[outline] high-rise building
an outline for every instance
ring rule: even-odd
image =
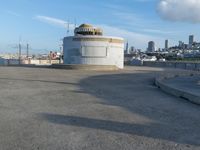
[[[131,53],[129,51],[129,44],[127,40],[125,52],[127,54]]]
[[[179,41],[179,46],[178,44],[179,48],[183,49],[185,44],[184,43],[183,41]]]
[[[168,46],[169,42],[168,40],[165,40],[165,49],[168,49],[169,48],[169,44]]]
[[[150,52],[155,52],[155,42],[154,41],[150,41],[148,44],[148,46],[147,51]]]
[[[134,46],[131,46],[130,49],[131,54],[132,53],[136,53],[136,50]]]
[[[189,48],[192,48],[192,44],[194,43],[194,35],[190,35],[189,38]]]

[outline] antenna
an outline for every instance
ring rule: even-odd
[[[27,60],[29,56],[29,44],[27,42]]]
[[[67,26],[67,34],[69,34],[70,21],[68,19]]]
[[[74,28],[76,28],[77,24],[76,19],[75,17],[74,24]]]
[[[21,63],[21,47],[22,49],[21,44],[21,35],[19,38],[19,55],[18,53],[19,57],[18,60],[19,58],[19,66]]]

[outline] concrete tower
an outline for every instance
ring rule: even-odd
[[[64,60],[64,64],[68,64],[89,65],[94,65],[111,66],[115,66],[121,69],[124,67],[124,39],[119,37],[104,36],[103,34],[103,30],[101,29],[88,24],[82,24],[74,30],[74,36],[69,36],[64,38],[63,42]]]

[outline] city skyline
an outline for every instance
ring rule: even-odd
[[[61,40],[67,33],[67,22],[70,22],[70,35],[73,34],[72,29],[74,28],[74,24],[88,23],[93,24],[102,28],[106,35],[122,36],[125,40],[129,41],[129,44],[141,49],[146,50],[148,41],[154,41],[158,47],[164,48],[164,44],[166,39],[170,41],[169,45],[176,45],[179,40],[184,41],[186,44],[188,40],[188,35],[195,35],[195,39],[200,40],[199,24],[200,20],[196,12],[200,6],[200,2],[187,0],[178,0],[174,2],[167,0],[163,0],[159,1],[155,0],[128,0],[125,2],[122,0],[109,0],[95,1],[87,0],[83,1],[79,0],[71,0],[67,1],[61,0],[54,2],[34,0],[9,0],[5,1],[2,1],[0,7],[0,15],[3,21],[2,20],[0,31],[3,36],[0,38],[0,52],[16,52],[16,47],[20,37],[23,44],[30,43],[32,50],[40,52],[40,51],[44,52],[50,50],[59,50],[59,45],[61,44]],[[186,15],[182,13],[184,9],[188,10],[190,7],[191,11]],[[172,5],[176,5],[177,9],[174,13]],[[169,14],[173,12],[173,15]]]

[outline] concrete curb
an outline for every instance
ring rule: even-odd
[[[60,64],[44,65],[34,65],[22,64],[20,65],[4,65],[1,67],[20,67],[35,68],[41,68],[56,69],[74,70],[80,70],[95,71],[114,71],[121,70],[118,67],[110,65],[104,65],[106,66],[100,65],[68,65]]]
[[[155,85],[161,89],[163,91],[167,93],[177,97],[182,98],[196,104],[200,105],[200,96],[196,95],[193,93],[187,91],[181,90],[175,87],[168,85],[165,83],[164,82],[166,79],[173,78],[181,76],[190,76],[199,75],[199,73],[189,72],[188,73],[184,72],[184,74],[182,73],[173,75],[171,74],[159,75],[161,76],[156,77],[155,81]]]
[[[20,64],[22,65],[16,64],[17,65],[13,64],[11,65],[0,65],[0,67],[21,67],[34,68],[50,68],[50,65],[41,65],[27,64]]]
[[[120,70],[120,69],[113,65],[114,66],[110,65],[70,65],[58,64],[54,64],[48,67],[52,68],[59,69],[76,70],[85,70],[100,71],[113,71]]]

